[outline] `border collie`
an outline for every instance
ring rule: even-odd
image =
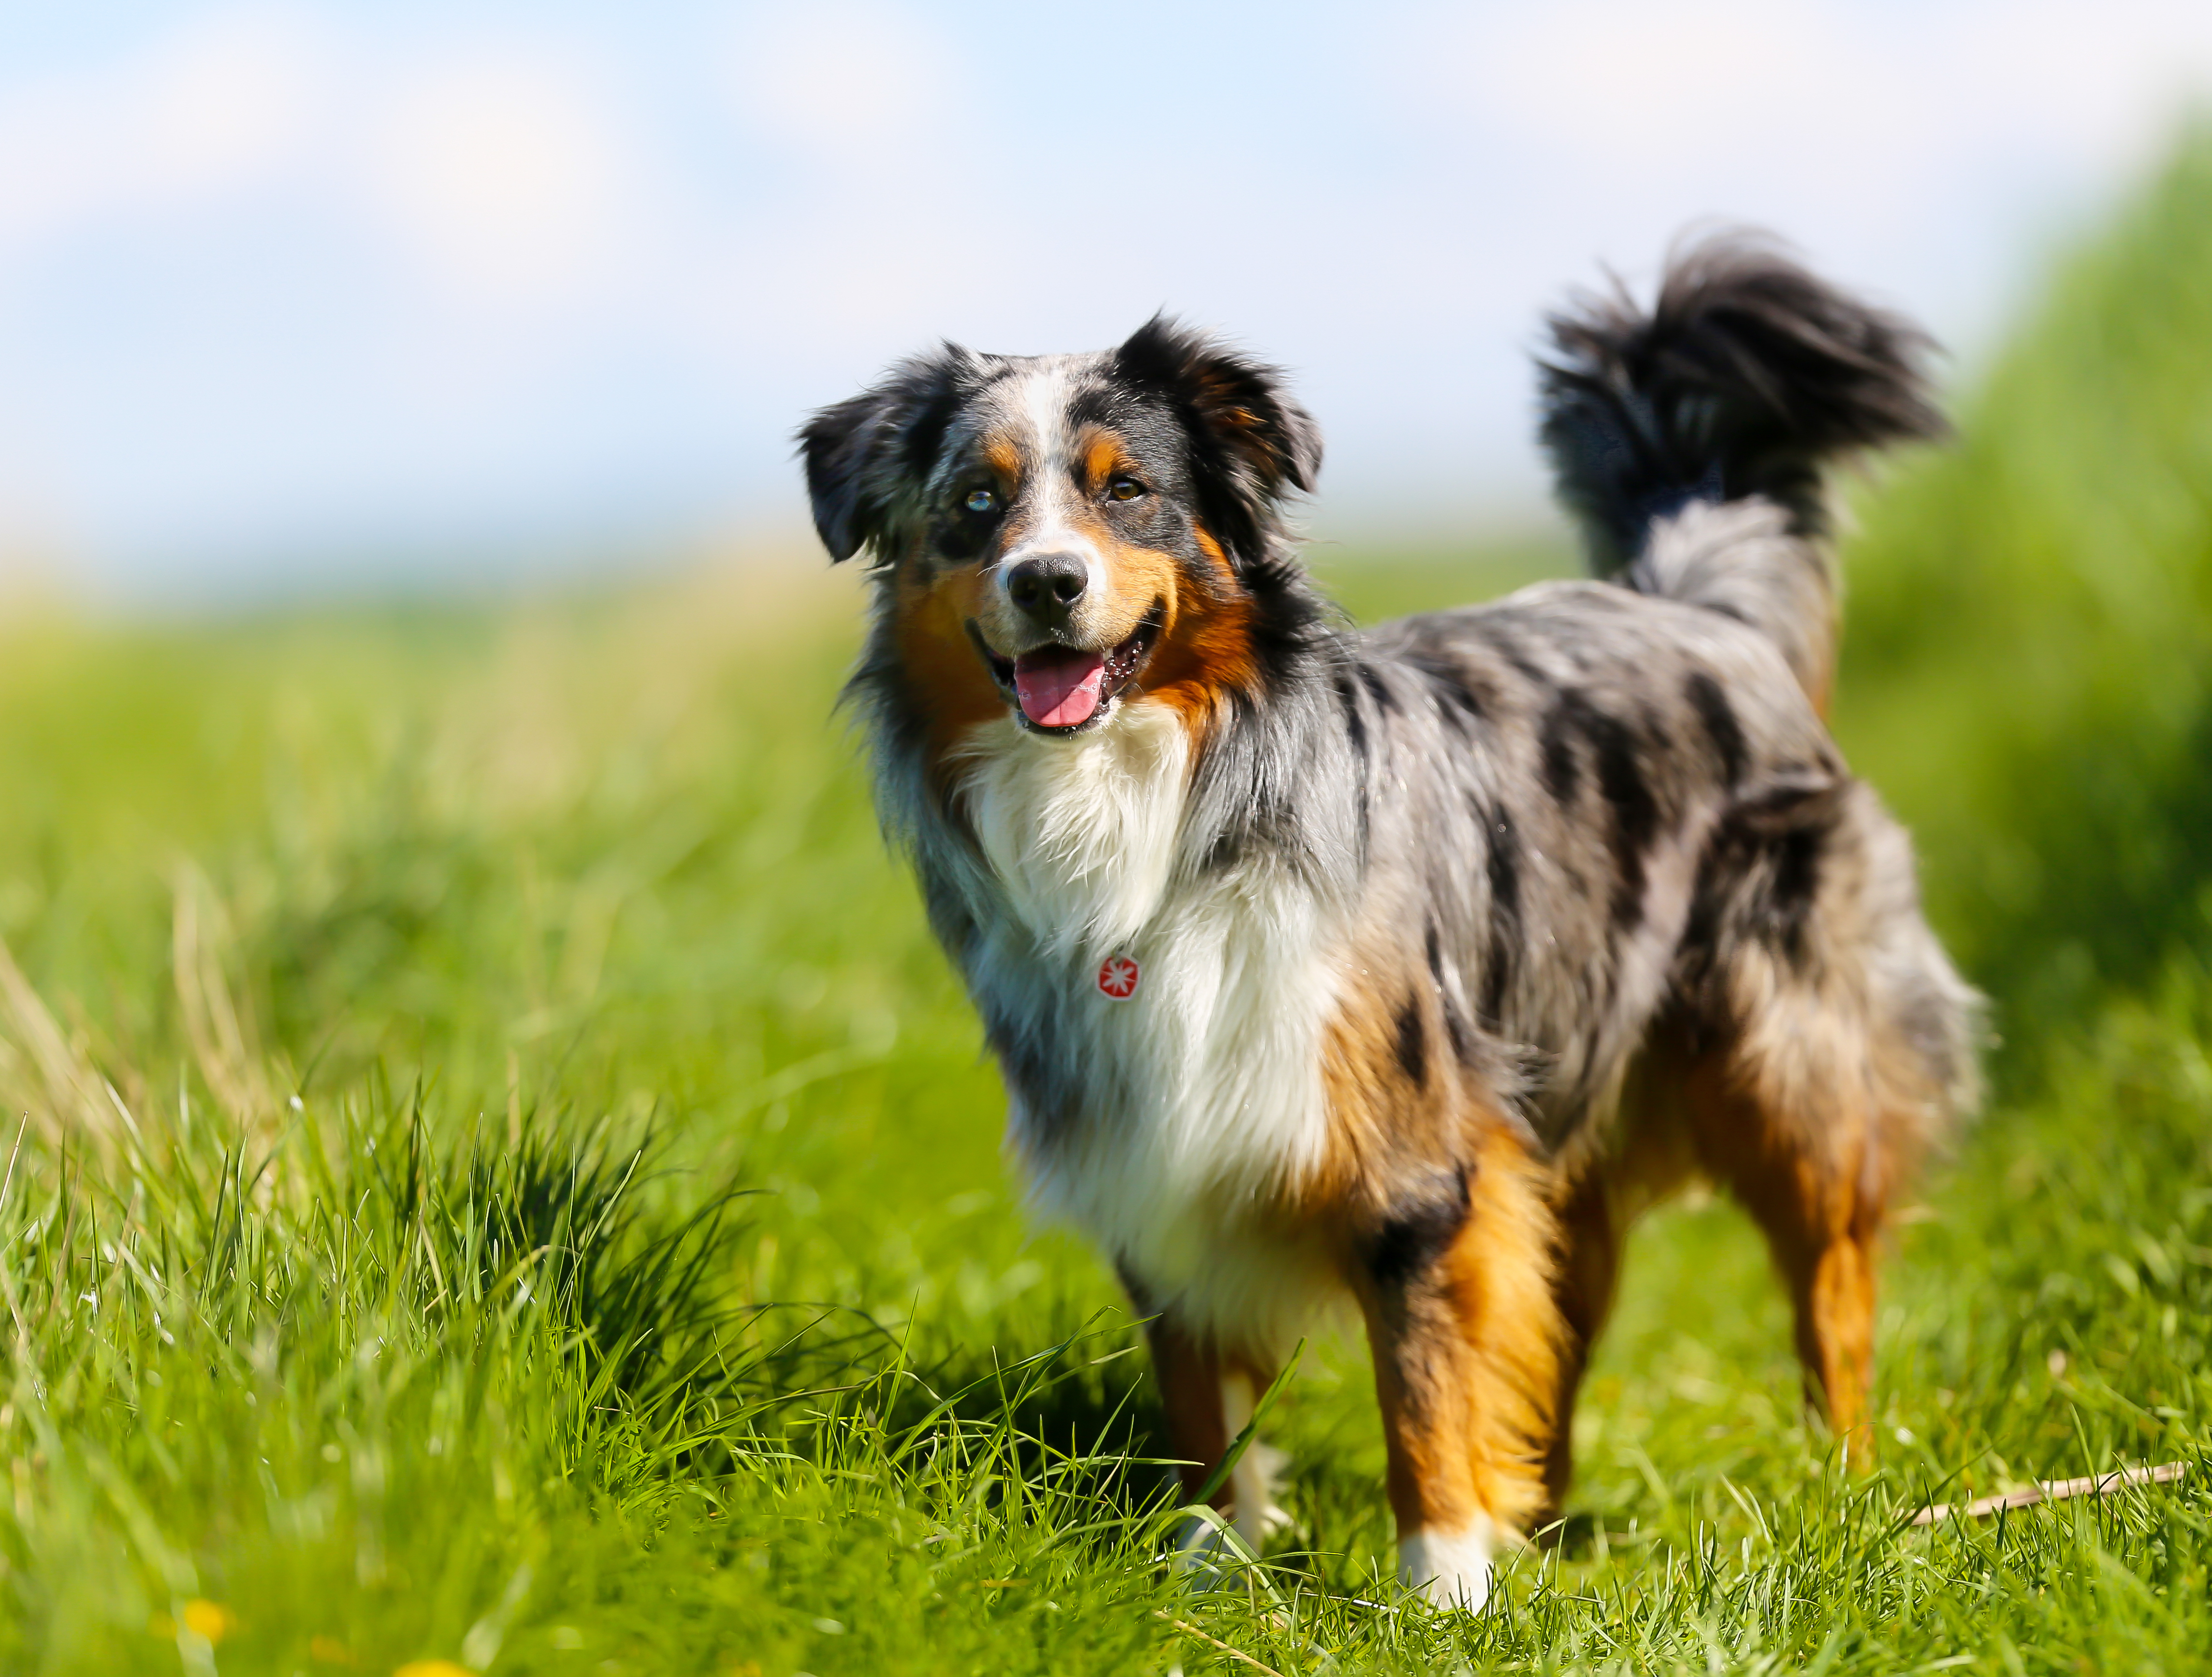
[[[1791,1297],[1809,1394],[1855,1454],[1867,1449],[1876,1251],[1886,1207],[1917,1153],[1975,1101],[1978,1005],[1922,920],[1908,837],[1844,764],[1824,726],[1838,612],[1822,471],[1837,456],[1941,431],[1915,327],[1832,289],[1759,236],[1735,233],[1679,252],[1648,310],[1622,295],[1580,298],[1550,320],[1540,433],[1596,576],[1356,631],[1330,609],[1298,563],[1286,512],[1317,476],[1321,438],[1276,369],[1163,317],[1103,353],[1007,357],[945,344],[810,420],[800,440],[816,526],[833,559],[871,558],[873,627],[848,692],[866,725],[882,820],[917,870],[933,926],[971,992],[1009,1093],[1008,1142],[1041,1211],[1079,1227],[1111,1258],[1147,1328],[1174,1452],[1195,1492],[1317,1308],[1356,1304],[1373,1351],[1404,1580],[1439,1603],[1481,1604],[1499,1548],[1555,1516],[1569,1478],[1571,1409],[1633,1216],[1693,1175],[1731,1190],[1765,1232]],[[1253,1542],[1274,1515],[1257,1453],[1246,1452],[1222,1501]]]

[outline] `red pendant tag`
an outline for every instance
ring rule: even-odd
[[[1097,987],[1107,998],[1116,1000],[1125,1000],[1133,996],[1139,984],[1139,969],[1137,963],[1128,956],[1117,955],[1108,957],[1103,963],[1097,975]]]

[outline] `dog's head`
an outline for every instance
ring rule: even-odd
[[[1116,349],[1092,355],[1025,358],[981,355],[952,345],[901,364],[871,391],[817,413],[800,434],[816,526],[836,561],[866,550],[885,574],[896,653],[910,684],[947,724],[981,719],[1007,708],[1033,732],[1073,735],[1100,727],[1118,705],[1141,690],[1201,714],[1226,690],[1255,684],[1255,593],[1278,561],[1273,549],[1284,498],[1313,485],[1322,450],[1315,423],[1283,391],[1276,371],[1158,317]]]

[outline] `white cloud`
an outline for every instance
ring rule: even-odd
[[[16,86],[0,97],[0,240],[20,247],[116,217],[191,208],[237,196],[290,172],[309,144],[330,76],[326,43],[307,22],[284,13],[226,11],[206,16],[138,55],[94,71]]]
[[[1640,0],[1575,0],[1501,14],[1431,13],[1407,33],[1395,57],[1398,78],[1432,121],[1462,131],[1471,125],[1570,162],[1639,183],[1710,178],[1715,169],[1793,173],[1831,188],[1882,196],[1995,159],[2026,155],[2103,173],[2133,164],[2168,132],[2187,96],[2212,84],[2212,6],[2118,0],[2091,9],[2075,0],[1990,0],[1914,10],[1826,1],[1784,6],[1768,0],[1697,0],[1657,7]]]
[[[2168,139],[2177,115],[2212,91],[2212,6],[2145,0],[2090,7],[2064,0],[2024,0],[2014,5],[1983,4],[1950,24],[1946,69],[1958,76],[1968,91],[1957,129],[1995,119],[2014,137],[2108,173],[2138,166]]]
[[[153,548],[328,517],[577,505],[672,483],[788,495],[787,431],[794,414],[941,332],[1014,351],[1104,342],[1163,301],[1232,329],[1304,369],[1332,434],[1331,506],[1474,501],[1497,482],[1534,494],[1521,351],[1542,307],[1606,256],[1645,276],[1673,230],[1707,214],[1771,222],[1828,269],[1918,313],[1970,351],[2041,268],[2035,257],[2155,155],[2185,94],[2212,83],[2212,1],[2087,0],[1385,0],[1359,15],[1293,0],[1260,39],[1197,8],[1179,14],[1172,70],[1100,37],[1145,20],[961,0],[698,0],[670,9],[431,9],[273,0],[295,13],[219,6],[175,28],[122,19],[57,33],[69,45],[0,64],[0,516]]]
[[[374,115],[368,158],[372,193],[409,255],[434,281],[463,299],[489,302],[540,302],[573,298],[617,265],[629,207],[640,196],[611,105],[582,68],[510,48],[447,60],[416,71]]]
[[[951,52],[915,15],[902,9],[854,0],[826,0],[750,21],[732,40],[731,88],[742,119],[764,137],[828,160],[848,163],[872,160],[893,168],[939,128],[947,98],[957,98],[960,83]]]

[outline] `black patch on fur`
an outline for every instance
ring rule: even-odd
[[[1348,733],[1356,756],[1364,769],[1369,759],[1369,738],[1365,721],[1350,678],[1340,673],[1337,688]]]
[[[1431,1270],[1450,1249],[1470,1214],[1469,1174],[1467,1166],[1456,1166],[1449,1185],[1438,1183],[1439,1192],[1431,1197],[1392,1205],[1366,1244],[1365,1260],[1370,1273],[1379,1286],[1388,1291],[1401,1288]]]
[[[930,521],[927,556],[957,563],[965,562],[980,556],[998,533],[1000,520],[994,515],[977,516],[956,508],[941,513]]]
[[[1640,921],[1645,877],[1644,856],[1659,833],[1660,808],[1639,761],[1647,751],[1663,749],[1663,742],[1644,739],[1629,724],[1595,706],[1579,689],[1564,690],[1544,717],[1539,734],[1547,788],[1563,806],[1571,806],[1580,787],[1580,770],[1573,743],[1577,736],[1589,742],[1599,792],[1612,812],[1608,842],[1614,864],[1615,881],[1610,897],[1612,920],[1617,929],[1627,930]]]
[[[1397,661],[1421,675],[1428,682],[1439,716],[1462,734],[1469,734],[1485,718],[1484,697],[1476,691],[1470,673],[1447,654],[1433,647],[1416,646],[1401,650]]]
[[[927,479],[939,459],[949,427],[963,403],[963,395],[953,382],[949,380],[933,390],[923,404],[908,422],[899,451],[909,478],[918,483]]]
[[[1427,1069],[1427,1047],[1425,1029],[1417,995],[1409,997],[1399,1012],[1396,1021],[1395,1054],[1400,1067],[1415,1087],[1425,1086]]]
[[[1508,813],[1502,806],[1484,814],[1486,862],[1491,899],[1491,932],[1480,1007],[1481,1021],[1486,1029],[1500,1029],[1504,995],[1517,959],[1517,945],[1522,935],[1520,894],[1521,854],[1519,839]]]
[[[1806,929],[1819,889],[1828,833],[1826,825],[1809,825],[1787,833],[1774,847],[1770,902],[1771,922],[1778,942],[1793,965],[1802,969],[1807,959]]]
[[[1725,785],[1732,791],[1740,781],[1747,761],[1747,748],[1738,719],[1719,683],[1707,671],[1693,671],[1686,683],[1686,697],[1697,715],[1719,762]]]
[[[1526,682],[1539,689],[1548,690],[1553,685],[1551,677],[1529,658],[1516,636],[1500,621],[1486,617],[1477,619],[1474,626],[1477,635]]]
[[[1486,866],[1493,916],[1512,921],[1517,928],[1519,912],[1520,848],[1518,838],[1509,816],[1502,806],[1488,812],[1486,817]]]
[[[1705,1014],[1718,1018],[1724,1000],[1709,990],[1718,973],[1725,945],[1748,937],[1777,951],[1802,974],[1812,957],[1807,938],[1831,836],[1841,817],[1849,778],[1808,770],[1785,775],[1732,808],[1716,825],[1699,858],[1690,911],[1678,956],[1677,989],[1699,1003]]]
[[[1564,807],[1572,805],[1579,790],[1579,769],[1575,750],[1575,709],[1580,696],[1571,690],[1561,695],[1546,713],[1540,727],[1540,742],[1544,783],[1554,799]]]
[[[1360,682],[1385,715],[1396,713],[1400,708],[1397,700],[1380,672],[1372,664],[1362,659],[1357,661],[1354,666]]]
[[[1613,923],[1620,931],[1631,929],[1642,920],[1645,872],[1644,858],[1659,829],[1659,807],[1638,762],[1644,748],[1634,730],[1621,720],[1595,708],[1575,694],[1577,718],[1592,746],[1600,791],[1613,813],[1608,837],[1617,877],[1610,901]]]

